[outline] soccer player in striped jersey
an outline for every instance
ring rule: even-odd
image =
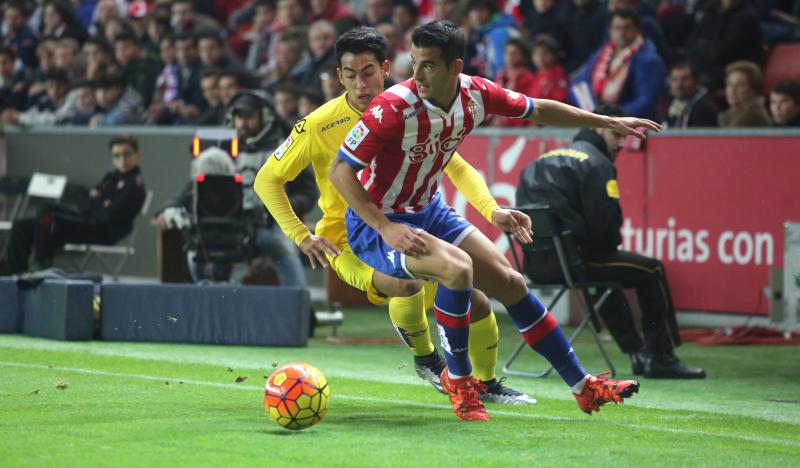
[[[442,173],[452,161],[454,151],[472,129],[481,124],[488,115],[523,118],[550,125],[608,128],[623,135],[645,136],[634,128],[661,129],[657,123],[644,119],[601,116],[553,101],[538,100],[506,90],[485,78],[463,75],[464,31],[447,21],[435,21],[417,28],[412,37],[413,78],[392,87],[373,100],[344,141],[328,176],[350,206],[346,218],[349,245],[357,256],[377,270],[397,278],[432,278],[440,282],[433,304],[447,363],[440,380],[458,417],[467,420],[487,420],[489,416],[477,395],[480,384],[475,382],[468,353],[470,301],[473,285],[503,303],[529,346],[545,357],[570,387],[582,411],[590,413],[609,401],[621,402],[639,389],[639,383],[632,380],[613,380],[587,374],[556,321],[527,287],[525,280],[495,248],[493,243],[442,201],[437,189]],[[531,221],[523,212],[497,208],[491,214],[491,223],[525,243],[531,243]]]
[[[347,91],[297,122],[287,139],[277,148],[258,173],[254,187],[273,217],[284,231],[309,258],[313,266],[330,266],[347,283],[365,292],[373,303],[383,303],[389,298],[389,315],[395,327],[413,353],[417,373],[441,391],[439,380],[445,363],[432,344],[425,314],[427,301],[432,304],[436,286],[418,280],[398,279],[377,271],[357,258],[347,244],[345,221],[346,203],[326,177],[342,142],[373,98],[383,92],[389,64],[386,60],[387,40],[372,28],[357,28],[342,35],[335,45],[339,78]],[[536,400],[507,386],[495,377],[497,358],[498,328],[487,297],[478,290],[471,296],[474,304],[470,340],[471,357],[476,367],[475,375],[482,383],[481,398],[487,401],[532,405]],[[293,211],[283,187],[309,165],[313,166],[320,193],[319,204],[324,216],[312,234]],[[487,217],[498,207],[478,172],[456,154],[448,166],[447,175],[476,208]]]

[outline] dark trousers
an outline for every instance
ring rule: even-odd
[[[635,289],[642,313],[642,332],[644,340],[637,330],[631,309],[621,289],[613,291],[598,311],[621,350],[627,354],[641,349],[643,345],[652,353],[661,354],[670,354],[681,342],[671,295],[661,261],[629,251],[618,251],[605,254],[583,255],[584,265],[582,273],[586,281],[611,282],[619,283],[622,287]],[[547,249],[525,253],[525,271],[534,283],[562,283],[563,278],[556,254],[554,250]]]
[[[53,204],[48,204],[40,208],[35,218],[31,219],[22,219],[15,222],[10,233],[8,252],[8,264],[11,275],[21,273],[28,269],[32,251],[36,262],[43,265],[51,264],[55,251],[67,243],[88,243],[109,244],[114,242],[107,234],[106,230],[95,221],[84,216],[76,210]]]

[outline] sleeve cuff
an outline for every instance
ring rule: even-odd
[[[345,161],[349,165],[358,171],[362,170],[367,164],[362,161],[350,152],[341,146],[338,152],[338,157]]]
[[[520,118],[525,119],[529,118],[531,115],[533,111],[535,104],[534,99],[530,97],[526,96],[525,95],[526,103],[526,109],[524,113]]]

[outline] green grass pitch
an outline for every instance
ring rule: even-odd
[[[642,390],[623,405],[608,405],[591,417],[579,411],[567,388],[556,375],[543,379],[508,378],[507,383],[536,397],[540,403],[529,407],[489,404],[491,422],[462,422],[455,417],[446,398],[415,376],[410,354],[394,336],[385,309],[346,311],[341,341],[317,337],[305,349],[87,342],[61,342],[0,334],[0,466],[457,466],[609,466],[800,466],[800,363],[797,346],[681,347],[678,354],[691,365],[705,366],[710,378],[703,381],[642,380]],[[274,364],[306,360],[326,374],[331,386],[331,403],[325,421],[305,431],[283,430],[266,415],[263,406],[263,385]],[[585,340],[574,346],[586,367],[594,372],[602,371],[599,353]],[[501,363],[519,339],[508,318],[501,315]],[[628,377],[629,361],[609,343],[621,377]],[[520,368],[541,366],[543,362],[529,350]],[[356,337],[379,338],[354,345]]]

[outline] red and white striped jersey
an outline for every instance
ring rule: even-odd
[[[373,100],[356,125],[348,134],[338,152],[339,157],[356,169],[361,171],[361,182],[375,204],[384,212],[416,212],[427,206],[438,188],[444,167],[465,136],[492,114],[508,117],[527,118],[533,112],[534,102],[531,98],[503,88],[488,79],[460,74],[459,79],[459,92],[449,111],[444,111],[418,95],[415,81],[411,79],[391,87]]]

